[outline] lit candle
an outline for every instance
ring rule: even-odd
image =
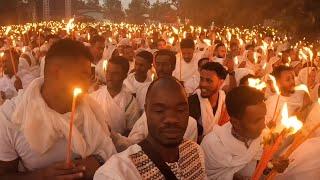
[[[264,170],[267,166],[268,162],[269,162],[280,147],[282,143],[288,135],[293,134],[294,134],[302,128],[303,124],[302,122],[297,119],[298,118],[294,116],[292,117],[288,117],[288,113],[287,104],[285,103],[282,110],[282,115],[281,126],[283,127],[280,134],[277,138],[273,143],[270,142],[264,145],[264,150],[258,165],[251,179],[254,180],[259,180]]]
[[[70,119],[69,126],[69,135],[67,144],[67,148],[66,163],[67,166],[70,167],[72,166],[72,162],[71,158],[72,154],[71,146],[72,142],[72,134],[74,118],[76,108],[76,104],[78,95],[82,93],[82,89],[78,88],[75,88],[73,91],[73,95],[72,106]]]

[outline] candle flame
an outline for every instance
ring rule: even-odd
[[[294,88],[294,90],[299,91],[303,91],[307,93],[309,95],[310,95],[308,87],[304,84],[301,84],[297,86]]]
[[[266,83],[262,81],[259,79],[249,78],[248,80],[249,86],[254,88],[258,90],[261,90],[265,88],[266,87]]]
[[[175,34],[179,34],[179,30],[176,28],[172,26],[172,29]]]
[[[66,26],[66,30],[69,35],[71,31],[74,27],[74,18],[73,18],[71,19],[70,19]]]
[[[264,71],[266,69],[267,63],[265,62],[262,68]]]
[[[3,58],[4,54],[4,52],[0,52],[0,58]]]
[[[286,101],[283,106],[282,112],[281,113],[282,117],[281,122],[284,127],[291,130],[291,134],[294,134],[302,128],[303,124],[302,122],[298,120],[296,116],[289,117],[288,113],[288,109]]]
[[[104,60],[103,63],[103,68],[104,72],[106,72],[108,64],[108,60]]]
[[[275,77],[271,75],[268,75],[271,80],[273,84],[274,90],[275,90],[277,95],[280,95],[280,90],[278,86],[277,87],[277,83]]]
[[[87,38],[89,42],[91,38],[90,33],[87,33]]]
[[[75,97],[82,93],[82,89],[80,88],[75,88],[73,92],[74,97]]]
[[[5,35],[7,36],[11,30],[11,26],[9,26],[6,28]]]
[[[168,42],[172,45],[173,45],[174,39],[174,37],[170,37],[168,40]]]
[[[239,60],[237,55],[235,58],[234,56],[234,62],[237,66],[239,64]]]
[[[155,73],[152,73],[151,78],[153,82],[155,79]]]
[[[209,39],[204,39],[203,41],[209,46],[211,46],[211,40]]]
[[[254,52],[254,63],[257,64],[258,62],[258,53],[256,52]]]

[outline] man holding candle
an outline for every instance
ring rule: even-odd
[[[206,163],[206,170],[208,178],[225,180],[237,178],[249,178],[254,171],[259,159],[259,155],[262,150],[260,136],[262,131],[265,127],[265,123],[264,119],[266,112],[266,106],[264,102],[264,94],[257,90],[246,86],[240,86],[230,91],[226,97],[226,105],[228,113],[230,116],[230,122],[222,126],[215,126],[212,131],[212,132],[205,136],[201,144],[204,151]],[[274,160],[272,165],[282,173],[289,163],[286,161]]]
[[[132,145],[125,151],[114,156],[102,167],[96,172],[94,179],[99,180],[111,179],[124,180],[128,179],[132,180],[145,179],[166,179],[170,180],[179,179],[206,179],[202,151],[196,143],[183,139],[188,123],[189,108],[188,107],[187,96],[182,85],[175,78],[169,77],[165,77],[157,80],[151,84],[148,90],[147,97],[145,105],[148,128],[149,133],[146,139],[140,143]]]
[[[109,131],[105,123],[102,111],[97,103],[85,94],[78,99],[75,111],[73,132],[71,138],[72,142],[71,146],[73,163],[71,167],[67,167],[64,162],[67,154],[67,141],[65,140],[69,138],[69,125],[71,106],[73,98],[73,89],[76,87],[81,87],[83,92],[87,92],[90,82],[90,73],[91,75],[90,63],[93,59],[88,49],[81,43],[73,40],[65,39],[53,44],[46,56],[46,61],[44,74],[44,78],[39,78],[33,81],[24,92],[19,94],[17,97],[1,106],[0,113],[0,177],[6,179],[51,179],[60,178],[64,179],[91,178],[96,169],[115,152],[115,148],[109,136]]]

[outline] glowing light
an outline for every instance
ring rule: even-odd
[[[75,88],[73,92],[73,96],[75,97],[82,93],[82,89],[80,88]]]
[[[258,90],[261,90],[265,88],[266,87],[266,83],[262,81],[259,79],[249,78],[248,80],[249,86],[254,88]]]
[[[103,63],[103,68],[104,72],[106,72],[108,64],[108,60],[104,60]]]
[[[66,30],[68,34],[70,34],[75,25],[74,24],[74,18],[73,18],[71,19],[70,19],[66,26]]]
[[[277,87],[277,83],[275,77],[271,75],[268,75],[271,80],[273,84],[274,89],[276,93],[276,94],[280,95],[280,90],[278,86]]]
[[[203,41],[209,46],[211,46],[211,40],[209,39],[204,39]]]
[[[296,116],[288,117],[288,109],[286,101],[283,106],[283,108],[281,114],[282,116],[281,123],[285,128],[290,129],[292,134],[294,134],[302,128],[303,124],[302,122],[298,120]]]

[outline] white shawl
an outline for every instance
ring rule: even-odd
[[[213,110],[208,98],[202,98],[201,94],[201,90],[198,89],[196,92],[198,96],[200,102],[201,114],[202,125],[204,130],[204,135],[206,135],[211,132],[214,126],[215,125],[217,124],[220,118],[224,102],[225,102],[225,95],[224,91],[220,90],[219,91],[218,107],[216,111],[215,115],[213,115]]]
[[[209,179],[226,180],[232,180],[235,173],[246,167],[248,164],[257,159],[261,152],[262,148],[260,144],[260,138],[253,140],[248,149],[243,143],[232,136],[231,132],[232,126],[230,122],[229,122],[222,126],[215,126],[212,131],[212,132],[205,136],[201,144],[202,149],[203,149],[206,161],[206,171]]]
[[[69,122],[71,113],[60,114],[48,107],[42,97],[40,90],[43,83],[43,78],[35,79],[16,102],[19,102],[12,116],[12,121],[23,133],[31,148],[40,153],[45,153],[61,138],[68,138],[69,134]],[[82,100],[77,109],[75,116],[72,138],[72,148],[73,152],[80,155],[84,158],[91,154],[99,152],[105,159],[115,152],[114,147],[109,136],[110,134],[107,126],[104,122],[101,110],[95,101],[86,96]]]

